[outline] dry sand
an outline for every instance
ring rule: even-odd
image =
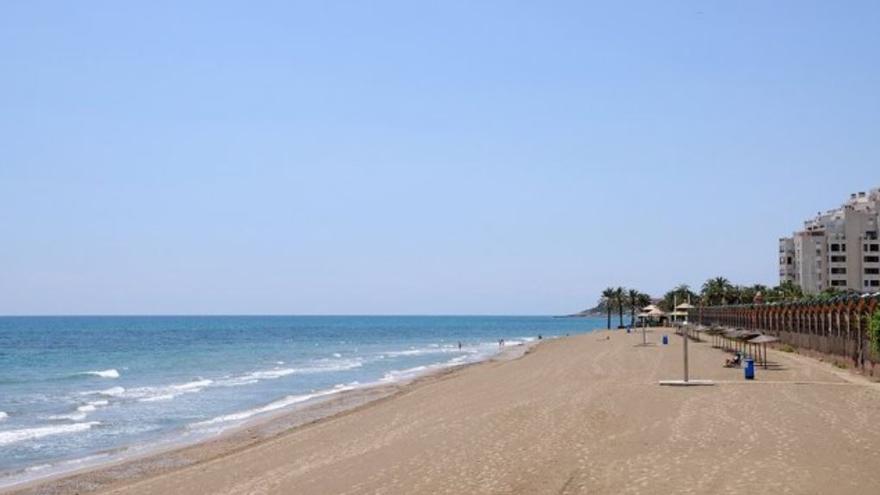
[[[248,443],[203,445],[199,462],[181,467],[169,461],[166,468],[128,477],[108,476],[100,470],[26,487],[23,493],[98,492],[118,494],[190,494],[515,493],[519,494],[558,493],[622,494],[629,493],[781,493],[852,494],[880,493],[880,389],[876,384],[806,357],[771,351],[769,358],[779,366],[771,370],[758,369],[756,382],[744,382],[741,371],[720,366],[726,355],[706,343],[690,345],[692,377],[717,380],[716,387],[660,387],[657,380],[681,376],[681,338],[671,336],[670,345],[640,346],[640,333],[602,332],[544,342],[520,359],[484,363],[417,383],[357,409]],[[659,342],[662,330],[649,333],[650,341]],[[176,457],[164,454],[156,462]]]

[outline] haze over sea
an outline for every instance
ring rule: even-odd
[[[406,380],[436,369],[479,361],[499,352],[499,338],[512,346],[535,339],[588,331],[605,323],[601,319],[583,318],[455,316],[123,316],[79,317],[0,317],[0,482],[74,466],[81,460],[123,452],[129,447],[156,444],[170,439],[194,441],[212,435],[264,413],[292,407],[345,390]]]

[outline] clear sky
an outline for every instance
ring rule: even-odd
[[[796,229],[807,216],[839,204],[852,192],[880,185],[880,2],[804,1],[493,2],[489,1],[375,2],[51,2],[6,0],[0,11],[0,314],[138,313],[539,314],[572,312],[593,304],[607,285],[635,287],[658,295],[679,282],[695,285],[720,274],[737,283],[776,283],[777,238]]]

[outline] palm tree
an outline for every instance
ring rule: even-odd
[[[802,289],[791,280],[786,280],[774,289],[780,299],[784,301],[791,301],[803,297]]]
[[[661,308],[667,311],[675,311],[675,307],[677,303],[691,302],[696,303],[699,296],[690,290],[690,287],[686,284],[680,284],[665,294],[661,303]]]
[[[645,293],[640,293],[638,297],[638,304],[640,308],[648,306],[651,302],[652,301],[650,295],[649,295]]]
[[[614,292],[614,297],[617,304],[619,316],[619,328],[623,328],[623,308],[625,301],[625,289],[622,287],[617,287]]]
[[[607,313],[607,328],[611,330],[611,313],[614,299],[615,295],[615,289],[608,286],[602,293],[602,297],[600,301],[600,305],[604,305]]]
[[[708,280],[703,284],[701,296],[707,305],[725,304],[729,297],[738,297],[731,283],[725,277],[718,277]]]
[[[640,292],[634,289],[630,289],[627,294],[627,303],[630,309],[630,313],[631,319],[630,326],[634,328],[634,320],[636,308],[639,307],[639,300]]]

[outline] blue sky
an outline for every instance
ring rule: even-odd
[[[880,185],[880,5],[876,2],[473,2],[140,2],[63,2],[5,1],[0,10],[0,314],[138,313],[539,314],[571,312],[593,304],[605,285],[636,287],[657,295],[679,282],[695,284],[722,274],[737,283],[775,283],[777,238],[796,229],[808,215],[837,205],[852,192]]]

